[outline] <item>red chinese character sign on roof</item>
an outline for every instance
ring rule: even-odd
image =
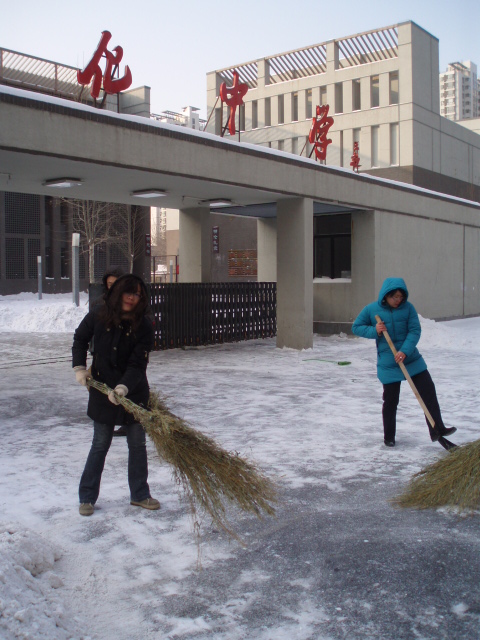
[[[226,103],[230,108],[230,112],[228,122],[228,127],[230,135],[234,136],[236,131],[235,124],[235,116],[236,108],[243,104],[243,98],[246,94],[248,90],[248,85],[244,83],[239,83],[239,75],[237,71],[233,71],[233,85],[229,88],[224,81],[220,86],[220,90],[219,93],[222,103]]]
[[[87,66],[81,71],[77,71],[77,79],[80,85],[89,85],[93,77],[93,82],[90,93],[95,100],[99,97],[103,77],[103,88],[105,93],[110,94],[118,93],[129,88],[132,83],[132,75],[128,66],[125,66],[125,72],[123,77],[115,79],[113,77],[123,57],[123,48],[120,46],[115,47],[112,52],[106,48],[112,36],[109,31],[103,31],[102,35],[96,50]],[[102,57],[106,58],[105,74],[103,75],[99,64]]]
[[[333,140],[327,138],[328,131],[334,122],[334,119],[328,115],[329,109],[329,105],[317,106],[316,109],[316,115],[312,120],[312,124],[308,139],[310,143],[314,145],[315,157],[320,160],[326,160],[327,148],[332,141]]]
[[[351,158],[350,166],[352,166],[353,171],[359,172],[360,162],[360,158],[358,154],[359,150],[359,143],[355,141],[354,143],[353,154]]]

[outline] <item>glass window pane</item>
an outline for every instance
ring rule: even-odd
[[[341,83],[336,83],[335,86],[335,113],[343,113],[343,84]]]
[[[308,119],[313,117],[312,114],[313,114],[312,105],[312,89],[308,89],[305,93],[306,109],[305,117]]]
[[[390,99],[389,97],[390,104],[399,104],[399,79],[398,72],[393,72],[389,74],[390,92]]]
[[[354,111],[361,110],[361,86],[359,80],[352,80],[352,110]]]
[[[379,105],[379,76],[377,75],[371,77],[371,107],[378,107]]]

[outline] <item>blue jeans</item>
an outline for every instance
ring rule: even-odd
[[[114,426],[93,421],[94,433],[91,447],[79,485],[79,495],[80,503],[88,503],[95,504],[98,498],[102,473],[104,468],[105,460],[112,441]],[[129,454],[128,461],[128,479],[132,501],[138,502],[151,497],[147,480],[148,476],[148,469],[145,431],[139,423],[126,425]]]

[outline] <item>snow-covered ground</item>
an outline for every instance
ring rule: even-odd
[[[448,511],[399,511],[388,502],[418,469],[446,452],[430,441],[421,411],[407,384],[402,389],[396,449],[384,448],[381,423],[381,386],[376,378],[374,342],[343,336],[315,337],[312,351],[279,350],[272,339],[151,354],[149,382],[168,396],[171,409],[230,449],[249,456],[279,482],[281,499],[277,516],[263,521],[232,511],[232,524],[245,542],[244,548],[213,528],[206,518],[202,523],[201,570],[189,511],[166,466],[159,463],[149,442],[151,492],[163,503],[160,512],[148,512],[129,505],[125,439],[115,437],[107,461],[96,511],[90,519],[78,516],[77,485],[91,443],[91,424],[86,415],[86,391],[76,383],[69,362],[72,333],[86,311],[86,297],[76,309],[69,295],[45,295],[39,302],[34,294],[0,297],[0,509],[0,638],[129,640],[140,639],[308,640],[374,638],[472,639],[480,637],[480,522],[478,516],[465,518]],[[478,438],[480,351],[480,318],[443,323],[423,319],[420,347],[435,381],[446,424],[459,427],[452,439],[460,444]]]

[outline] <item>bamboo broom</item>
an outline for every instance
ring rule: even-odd
[[[148,411],[126,398],[116,395],[116,399],[142,426],[154,444],[160,458],[173,466],[174,478],[183,488],[189,500],[194,517],[198,507],[212,517],[213,522],[234,537],[238,538],[229,525],[226,518],[226,502],[233,503],[245,512],[252,513],[261,518],[262,514],[275,515],[275,510],[271,503],[276,503],[276,489],[274,483],[269,479],[254,465],[238,454],[228,452],[215,443],[215,441],[189,426],[187,422],[170,412],[159,395],[151,392]],[[88,377],[87,385],[107,395],[112,390],[105,384]]]
[[[480,508],[480,439],[469,444],[458,447],[454,445],[449,447],[449,455],[428,466],[414,475],[404,492],[391,500],[392,504],[402,507],[409,507],[421,509],[434,508],[445,506],[456,506],[460,511]],[[399,362],[400,367],[411,387],[432,427],[435,428],[435,422],[414,384],[404,364]],[[395,356],[397,351],[387,331],[382,332]],[[381,323],[381,318],[377,315],[375,319]]]
[[[456,506],[460,511],[471,510],[476,510],[480,508],[480,439],[449,451],[447,456],[429,465],[413,476],[403,493],[391,500],[392,504],[401,507],[410,507],[419,509],[436,508],[444,506]]]

